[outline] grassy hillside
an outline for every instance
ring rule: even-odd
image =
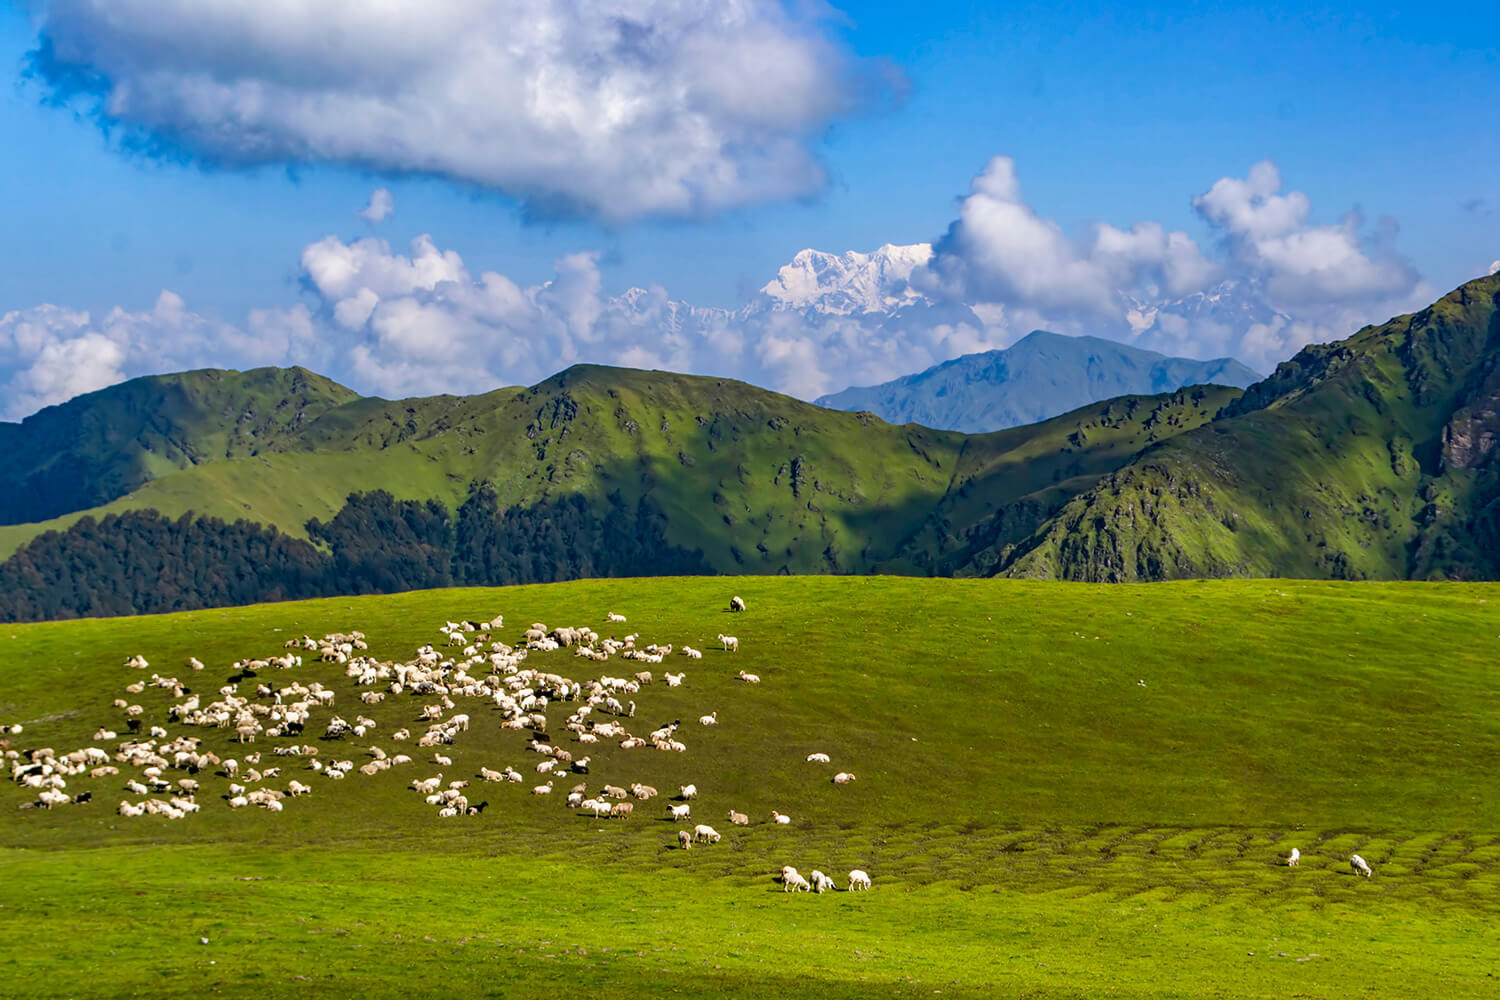
[[[1500,489],[1495,466],[1500,382],[1495,363],[1500,344],[1500,276],[1470,281],[1426,310],[1363,330],[1345,342],[1309,347],[1227,409],[1223,419],[1147,451],[1079,496],[1023,546],[1003,571],[1016,576],[1105,581],[1120,581],[1207,576],[1266,576],[1365,579],[1494,578],[1500,570],[1495,557]]]
[[[298,431],[297,449],[257,454],[165,474],[112,503],[39,523],[0,529],[0,553],[7,554],[46,530],[63,530],[80,517],[151,508],[173,518],[189,511],[226,520],[250,519],[305,538],[307,520],[332,518],[350,492],[384,489],[403,499],[435,499],[455,509],[478,480],[493,481],[502,506],[529,507],[574,494],[598,502],[615,492],[629,505],[648,495],[667,516],[667,538],[687,550],[700,550],[718,572],[860,572],[878,568],[925,573],[940,565],[947,546],[928,527],[955,535],[1023,499],[1043,517],[1145,444],[1202,423],[1238,392],[1215,387],[1198,392],[1099,404],[1030,428],[973,437],[828,410],[730,380],[579,365],[530,389],[392,402],[360,398],[327,412]]]
[[[996,581],[764,578],[620,581],[329,600],[148,618],[9,626],[1,636],[0,722],[25,724],[14,746],[87,747],[97,726],[123,729],[120,694],[144,706],[143,723],[198,736],[226,758],[259,749],[268,763],[315,788],[277,814],[225,807],[226,775],[200,771],[202,812],[179,821],[114,816],[127,775],[68,781],[97,801],[48,811],[15,809],[31,796],[11,783],[0,789],[0,846],[11,891],[0,913],[0,988],[10,995],[305,994],[310,984],[384,997],[439,977],[447,988],[685,994],[1052,996],[1485,996],[1496,946],[1500,805],[1488,781],[1500,761],[1500,706],[1494,683],[1495,587],[1228,582],[1109,588]],[[318,739],[326,712],[296,742],[318,745],[320,760],[370,761],[369,744],[416,754],[417,764],[333,782],[270,750],[291,738],[232,744],[232,730],[190,730],[168,719],[169,691],[123,692],[154,672],[176,676],[210,700],[239,658],[279,652],[284,637],[362,628],[378,657],[408,659],[444,619],[505,615],[510,642],[531,621],[603,625],[605,611],[620,611],[645,640],[704,647],[701,662],[676,654],[638,694],[632,733],[682,718],[683,754],[578,742],[560,724],[573,705],[548,706],[549,740],[592,758],[588,783],[698,784],[693,816],[724,833],[722,843],[678,851],[661,799],[640,803],[632,821],[592,821],[526,789],[539,780],[526,733],[502,730],[488,701],[455,698],[474,721],[440,764],[390,736],[436,697],[394,696],[367,706],[338,666],[313,663],[240,681],[241,688],[319,681],[336,691],[333,711],[378,722],[367,740]],[[443,820],[406,785],[417,776],[467,777],[509,764],[526,773],[526,783],[469,786],[483,814]],[[785,897],[770,878],[785,863],[843,874],[860,866],[876,879],[872,893]],[[561,652],[532,654],[528,664],[579,679],[638,670],[629,660],[596,665]],[[1370,881],[1345,875],[1353,850],[1376,866]],[[712,648],[720,630],[740,637],[738,654]],[[721,611],[732,592],[750,603],[742,616]],[[686,671],[681,688],[660,684],[663,669]],[[1304,852],[1296,870],[1278,862],[1291,845]],[[152,661],[145,672],[120,666],[136,652]],[[730,827],[727,810],[745,810],[753,825]],[[837,768],[858,774],[847,787],[828,781]],[[787,828],[766,822],[772,808],[794,817]],[[803,761],[815,749],[833,757],[826,768]],[[181,666],[190,654],[208,664],[201,674]]]
[[[205,463],[292,448],[300,431],[319,416],[358,397],[352,391],[307,370],[266,368],[245,372],[206,370],[136,379],[47,408],[17,424],[0,423],[0,449],[9,459],[0,475],[0,524],[30,523],[109,502],[168,472]]]

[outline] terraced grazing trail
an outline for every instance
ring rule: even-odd
[[[0,993],[7,995],[274,995],[356,989],[374,996],[571,989],[587,995],[1209,996],[1490,996],[1500,941],[1500,801],[1489,791],[1500,755],[1496,587],[1228,582],[1119,587],[873,578],[743,578],[612,581],[340,599],[165,616],[12,626],[0,635],[0,720],[18,773],[38,749],[104,751],[119,774],[59,774],[66,794],[91,800],[33,809],[41,789],[13,780],[0,788]],[[783,893],[781,866],[833,875],[833,894]],[[596,632],[559,647],[525,634],[532,623]],[[322,658],[319,637],[359,631],[368,647]],[[647,659],[582,656],[628,634]],[[721,838],[681,849],[676,833],[708,823]],[[598,816],[582,800],[633,804],[629,818]],[[851,869],[870,872],[872,892],[846,892]],[[233,725],[203,725],[218,702],[232,706]],[[673,823],[667,805],[690,805],[691,821]],[[1370,861],[1371,879],[1350,871],[1353,853]]]

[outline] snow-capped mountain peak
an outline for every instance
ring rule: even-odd
[[[820,312],[841,315],[890,312],[924,298],[909,285],[911,274],[930,260],[933,250],[929,243],[900,246],[887,244],[870,253],[848,252],[836,255],[808,248],[798,252],[790,263],[780,268],[775,279],[760,290],[778,308],[813,308]]]

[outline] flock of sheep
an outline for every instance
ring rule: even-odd
[[[127,796],[115,808],[120,817],[160,816],[177,821],[198,812],[207,777],[227,778],[221,798],[232,809],[255,807],[279,814],[290,800],[313,794],[318,780],[341,781],[352,775],[370,777],[394,768],[414,768],[425,749],[434,767],[453,767],[447,748],[464,737],[481,707],[501,728],[529,733],[525,749],[538,755],[530,794],[549,797],[564,774],[581,778],[566,791],[565,807],[601,818],[630,819],[636,804],[657,796],[657,789],[639,782],[589,789],[590,748],[607,740],[623,750],[687,751],[676,720],[636,736],[628,728],[638,709],[635,697],[656,680],[647,666],[665,664],[674,646],[642,642],[639,635],[603,638],[592,628],[531,623],[516,646],[498,640],[504,616],[485,622],[446,622],[441,645],[425,645],[403,663],[371,657],[362,632],[293,639],[278,656],[235,661],[235,676],[211,695],[159,674],[128,684],[116,702],[126,736],[102,726],[92,740],[115,747],[87,746],[61,754],[49,746],[20,751],[0,741],[13,780],[38,794],[21,808],[52,808],[91,802],[93,791],[71,792],[68,782],[123,778]],[[471,782],[524,784],[522,769],[482,766],[470,777],[449,778],[445,769],[409,784],[442,819],[478,815],[489,803],[470,801]],[[333,711],[346,697],[319,682],[275,684],[261,677],[301,668],[304,655],[339,666],[358,693],[352,721]],[[527,666],[529,654],[565,649],[582,662],[630,661],[642,669],[578,679]],[[402,726],[381,739],[383,727],[363,711],[401,697],[424,700],[414,711],[425,729]],[[785,891],[836,889],[832,879],[816,870],[809,881],[788,865],[778,877]],[[698,788],[692,783],[681,785],[666,814],[674,822],[691,821]],[[680,849],[721,842],[721,834],[710,825],[700,823],[676,833]],[[550,738],[546,707],[558,701],[572,708],[564,723],[572,748]],[[231,731],[240,749],[235,756],[204,749],[201,730]],[[321,726],[324,748],[347,747],[351,738],[368,746],[342,760],[300,740]],[[150,724],[144,703],[148,689],[171,694],[159,724]],[[848,876],[850,891],[871,888],[870,875],[856,868]],[[146,671],[151,664],[136,654],[124,662],[128,670]],[[733,826],[750,826],[749,815],[730,808],[728,818]],[[681,687],[688,674],[662,671],[668,687]],[[724,652],[738,651],[737,637],[718,634]],[[718,725],[717,710],[696,719],[704,729]],[[789,826],[791,817],[773,809],[768,823]],[[854,774],[840,771],[830,780],[839,786],[855,781]],[[735,677],[748,684],[760,684],[759,676],[740,670]],[[23,726],[0,727],[0,737],[20,736]],[[677,654],[698,661],[702,652],[686,645]],[[830,764],[829,754],[812,753],[807,763]],[[606,623],[626,625],[626,616],[610,611]],[[205,669],[202,661],[191,657],[185,665],[195,673]],[[282,773],[296,766],[311,784]],[[736,595],[729,610],[742,613],[746,603]]]

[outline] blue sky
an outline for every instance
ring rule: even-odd
[[[835,252],[938,239],[952,226],[972,180],[994,156],[1012,157],[1028,208],[1081,241],[1098,221],[1124,227],[1148,219],[1208,246],[1222,239],[1192,202],[1221,178],[1242,177],[1258,161],[1273,161],[1287,190],[1306,193],[1309,225],[1335,224],[1353,207],[1363,212],[1368,232],[1394,219],[1394,249],[1424,284],[1441,292],[1478,274],[1500,254],[1500,61],[1495,44],[1500,18],[1490,4],[1389,4],[1372,14],[1361,4],[1260,4],[1075,2],[1040,4],[858,4],[817,28],[824,41],[860,68],[849,101],[884,87],[871,101],[823,114],[806,146],[827,171],[827,182],[782,196],[728,199],[700,213],[584,211],[566,219],[531,220],[510,194],[465,179],[313,162],[201,167],[120,151],[91,118],[85,102],[51,107],[47,83],[23,78],[28,54],[39,42],[31,17],[14,7],[0,12],[0,50],[14,82],[0,101],[0,129],[8,154],[0,194],[12,239],[0,280],[0,314],[50,304],[101,315],[116,306],[145,311],[169,288],[197,314],[242,327],[248,310],[308,303],[302,249],[332,234],[347,242],[377,231],[355,215],[377,185],[393,192],[397,211],[377,229],[398,253],[419,233],[459,255],[471,273],[494,270],[526,289],[552,279],[555,261],[571,253],[595,252],[604,294],[654,284],[696,306],[737,308],[803,246]],[[71,3],[38,6],[56,38],[86,37],[90,25],[66,21]]]

